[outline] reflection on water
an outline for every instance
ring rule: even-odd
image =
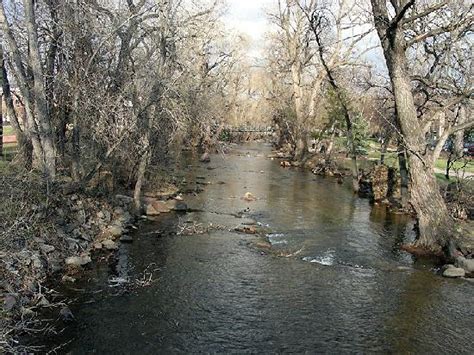
[[[119,267],[124,275],[135,277],[151,264],[160,269],[156,276],[157,281],[150,286],[114,297],[108,292],[90,292],[81,297],[86,301],[73,309],[77,322],[58,338],[53,339],[54,344],[71,341],[65,349],[77,354],[93,352],[136,353],[176,353],[280,352],[303,353],[376,352],[471,353],[473,285],[457,280],[445,280],[433,274],[430,267],[399,251],[398,245],[413,238],[411,220],[405,216],[388,214],[382,207],[372,208],[367,201],[354,197],[349,186],[339,185],[331,179],[322,179],[306,172],[281,169],[277,163],[261,157],[262,146],[245,146],[226,156],[214,156],[210,165],[182,166],[183,176],[192,186],[197,180],[210,182],[203,193],[185,198],[191,207],[205,212],[163,216],[160,221],[142,226],[133,244],[121,246]],[[252,236],[227,232],[242,221],[234,216],[240,212],[268,227],[268,237],[274,248],[302,251],[296,257],[284,258],[262,255],[247,245]],[[176,236],[177,225],[186,221],[205,224],[212,223],[227,227],[204,235]],[[84,286],[93,291],[102,290],[108,275],[107,268],[98,268],[92,276],[96,281]],[[258,197],[255,202],[247,202],[240,198],[248,191]]]

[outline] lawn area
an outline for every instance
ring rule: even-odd
[[[4,126],[3,129],[3,135],[5,136],[12,135],[14,134],[14,130],[12,126]]]
[[[17,151],[17,143],[11,143],[7,144],[4,144],[3,149],[3,155],[0,156],[0,163],[7,163],[12,160]]]
[[[398,160],[397,153],[395,152],[386,152],[385,154],[384,163],[388,166],[397,168],[398,166]],[[381,156],[381,152],[372,150],[368,152],[367,158],[370,160],[379,161]]]
[[[3,145],[3,154],[7,156],[10,155],[15,154],[17,151],[17,143],[8,143]]]
[[[454,170],[464,168],[466,172],[474,173],[474,160],[471,159],[465,166],[465,161],[456,161],[453,165]],[[385,155],[385,165],[392,167],[398,167],[398,162],[397,153],[393,152],[387,152]],[[367,157],[369,160],[373,160],[377,161],[380,160],[380,155],[381,155],[380,151],[373,150],[368,153]],[[441,158],[436,161],[435,167],[444,171],[446,168],[447,159]]]
[[[474,173],[474,160],[470,159],[467,163],[466,165],[464,161],[458,161],[454,162],[452,170],[453,169],[455,170],[463,168],[467,172]],[[435,165],[436,168],[444,170],[446,169],[447,159],[441,158],[439,159],[438,159]]]

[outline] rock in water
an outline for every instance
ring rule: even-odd
[[[465,271],[469,273],[473,273],[474,271],[474,259],[468,259],[462,256],[456,258],[456,266],[465,270]]]
[[[74,320],[75,318],[72,312],[69,308],[69,307],[66,306],[62,308],[61,309],[59,313],[59,314],[62,320],[66,322],[70,322]]]
[[[211,159],[210,160],[210,156],[209,153],[206,152],[202,154],[199,160],[204,163],[209,163]]]
[[[448,266],[445,271],[444,269],[443,275],[444,277],[453,278],[464,277],[466,272],[465,271],[464,269],[460,268],[456,268],[456,267],[452,265],[448,265]]]
[[[256,198],[252,193],[248,192],[246,192],[243,198],[244,200],[249,202],[257,200],[256,199]]]

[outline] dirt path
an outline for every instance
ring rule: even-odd
[[[470,172],[463,172],[465,173],[461,174],[464,178],[472,178],[474,175],[474,173]],[[446,171],[443,169],[435,168],[435,173],[437,173],[445,175]],[[450,176],[453,177],[457,177],[457,175],[455,171],[454,170],[450,170]]]
[[[6,135],[1,138],[3,138],[2,140],[4,144],[15,143],[17,142],[17,139],[15,135]]]

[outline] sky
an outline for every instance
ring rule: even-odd
[[[258,58],[262,56],[264,36],[265,33],[269,28],[265,12],[265,8],[271,4],[272,0],[227,0],[228,7],[228,11],[224,18],[226,25],[234,29],[247,35],[250,41],[250,47],[248,56]]]
[[[267,19],[266,10],[276,5],[276,0],[226,0],[227,4],[228,10],[224,18],[226,25],[238,31],[246,34],[250,41],[250,47],[248,51],[249,58],[261,59],[263,57],[264,45],[263,47],[265,33],[271,28]],[[364,57],[372,64],[376,66],[379,71],[384,71],[384,64],[380,50],[368,52]],[[371,46],[378,42],[375,32],[362,45]]]

